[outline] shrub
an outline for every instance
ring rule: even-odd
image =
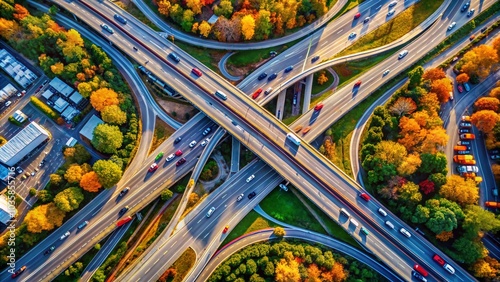
[[[52,119],[56,121],[59,117],[60,116],[47,105],[35,96],[31,96],[31,98],[30,99],[32,104],[46,115]]]

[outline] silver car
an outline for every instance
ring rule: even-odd
[[[194,139],[189,145],[190,148],[193,148],[197,143]]]
[[[212,215],[215,210],[215,207],[211,207],[209,211],[207,212],[206,217],[208,218]]]

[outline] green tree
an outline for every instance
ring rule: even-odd
[[[192,29],[193,24],[194,20],[194,14],[192,10],[188,9],[185,9],[183,13],[181,25],[184,31],[186,32],[190,32]]]
[[[108,154],[116,153],[117,149],[122,146],[123,139],[123,135],[118,126],[111,125],[105,124],[100,124],[94,129],[93,138],[91,142],[94,147],[99,151],[105,153],[110,153]]]
[[[126,123],[127,119],[126,113],[122,111],[118,105],[112,105],[104,108],[104,109],[101,113],[101,115],[103,119],[106,123],[108,123],[116,125],[121,125],[125,123]]]
[[[475,240],[472,241],[468,238],[461,238],[456,240],[452,247],[456,250],[455,260],[459,261],[459,262],[467,264],[471,264],[475,262],[479,259],[484,257],[487,253],[482,243]]]
[[[53,200],[53,196],[50,191],[44,189],[37,192],[37,196],[39,200],[43,203],[47,203],[52,201]]]
[[[246,274],[248,275],[252,275],[257,272],[257,266],[256,262],[252,259],[248,259],[246,262]]]
[[[377,144],[376,147],[374,157],[378,158],[388,164],[392,164],[397,167],[404,161],[407,155],[407,151],[405,147],[398,143],[391,141],[386,141],[384,140]]]
[[[419,186],[418,185],[414,183],[409,181],[401,186],[398,190],[399,197],[399,201],[408,204],[415,204],[421,201],[422,199],[422,195],[419,190]]]
[[[50,174],[50,184],[52,188],[56,188],[60,187],[63,183],[63,179],[60,175],[56,174]]]
[[[426,223],[430,216],[430,212],[429,208],[425,207],[421,205],[418,205],[411,219],[412,222],[417,224]]]
[[[483,231],[487,232],[500,229],[500,220],[495,215],[495,214],[480,207],[476,205],[470,205],[466,208],[465,215],[465,219],[462,226],[466,230],[466,234],[469,234],[468,238],[473,238],[478,235],[479,231]]]
[[[421,66],[417,66],[412,70],[408,72],[409,83],[409,87],[412,88],[413,88],[421,83],[422,77],[422,76],[424,73],[424,68]]]
[[[61,210],[65,212],[69,212],[78,209],[80,203],[84,200],[84,196],[81,189],[77,187],[71,187],[62,191],[55,196],[54,201],[55,205]]]
[[[259,11],[255,21],[255,38],[258,40],[268,39],[270,34],[271,34],[273,26],[271,22],[271,16],[270,18],[271,13],[269,11],[261,9]]]
[[[223,16],[227,19],[229,19],[231,16],[233,12],[232,0],[221,0],[219,4],[214,9],[214,13],[218,16]]]
[[[434,183],[436,189],[440,189],[441,186],[445,184],[446,184],[447,180],[445,175],[441,173],[433,173],[435,174],[431,174],[428,179]]]
[[[425,153],[421,155],[422,164],[419,168],[419,172],[426,174],[437,173],[441,173],[446,174],[447,172],[447,163],[446,156],[442,153],[433,154],[427,153]]]
[[[122,169],[118,165],[113,162],[106,160],[98,160],[93,164],[93,169],[98,176],[99,180],[103,187],[108,188],[113,187],[120,179],[122,175]]]
[[[175,4],[171,6],[169,12],[170,10],[170,17],[177,23],[181,23],[182,21],[183,16],[184,12],[182,7],[178,4]]]

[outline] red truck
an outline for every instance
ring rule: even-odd
[[[485,202],[485,206],[487,207],[494,208],[500,208],[500,202]]]
[[[118,226],[116,227],[121,227],[123,225],[131,221],[132,219],[132,217],[130,216],[128,216],[124,218],[118,221],[117,221],[116,225]]]

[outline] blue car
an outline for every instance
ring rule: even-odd
[[[286,73],[287,73],[293,70],[293,66],[291,66],[287,67],[284,71]]]

